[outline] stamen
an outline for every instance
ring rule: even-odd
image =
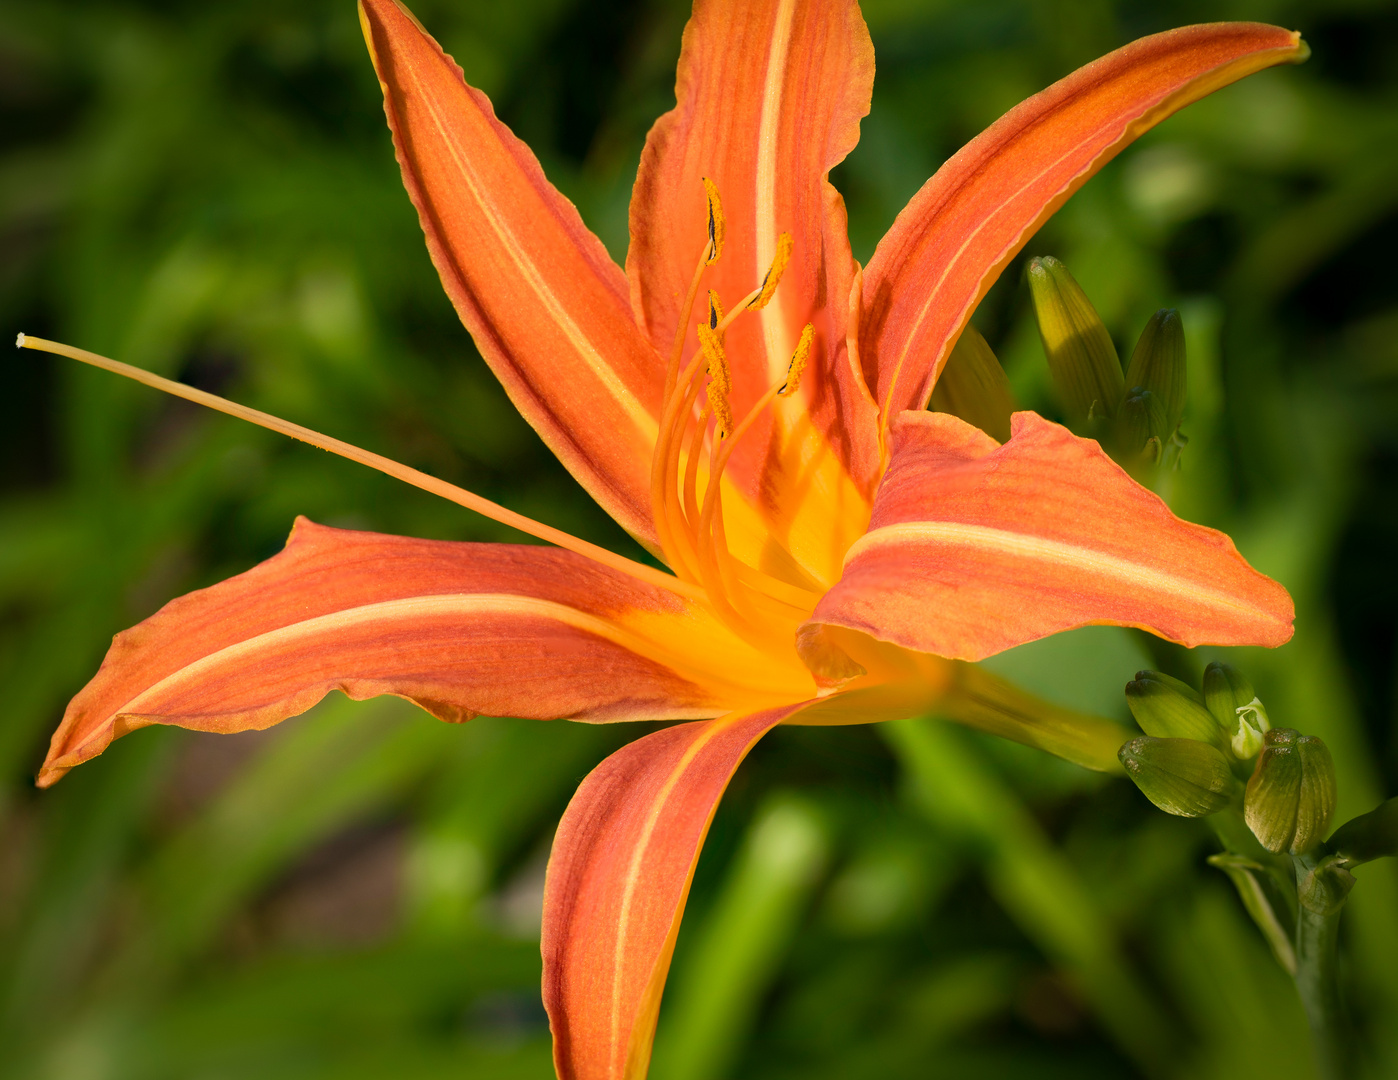
[[[713,261],[710,257],[714,250],[714,241],[712,236],[706,243],[695,270],[683,304],[672,348],[667,364],[662,402],[662,421],[652,460],[651,477],[651,495],[652,513],[660,548],[668,558],[676,538],[670,533],[669,513],[667,507],[667,489],[671,486],[673,478],[667,471],[667,440],[670,436],[671,412],[689,321],[705,269]],[[719,218],[719,237],[721,241],[722,226],[720,209]]]
[[[706,261],[706,266],[716,262],[721,255],[724,242],[726,223],[717,186],[707,177],[703,177],[702,181],[706,191],[708,215],[708,232],[710,251]]]
[[[784,231],[778,238],[776,251],[771,265],[765,276],[758,296],[748,306],[754,310],[763,308],[772,298],[791,257],[793,245],[791,234]]]
[[[723,316],[715,329],[721,336],[730,325],[741,315],[750,309],[754,301],[760,297],[762,292],[762,287],[760,286],[746,296],[729,312]]]
[[[680,456],[685,449],[687,433],[690,453],[695,456],[710,414],[707,405],[701,413],[697,427],[691,423],[695,402],[702,388],[701,381],[694,376],[701,367],[702,354],[683,376],[684,395],[683,403],[670,427],[665,449],[664,472],[664,513],[668,535],[674,547],[674,570],[690,580],[698,580],[700,576],[698,557],[693,545],[690,524],[691,515],[686,515],[677,486]]]
[[[690,523],[697,523],[699,519],[699,506],[697,492],[697,477],[702,448],[702,441],[712,410],[710,406],[706,404],[701,411],[696,425],[692,426],[687,444],[687,454],[683,484],[683,510],[686,521]]]
[[[711,380],[708,389],[709,404],[716,419],[718,436],[725,439],[733,427],[733,417],[729,400],[732,388],[728,363],[718,332],[703,323],[697,329],[702,351],[707,362]]]
[[[662,399],[662,409],[669,401],[677,380],[687,329],[704,271],[713,260],[710,255],[713,250],[713,240],[709,239],[702,252],[692,278],[681,312],[675,338],[667,365],[664,392]]]
[[[813,341],[813,326],[809,322],[803,329],[798,343],[788,367],[786,382],[778,392],[778,396],[787,397],[794,395],[799,389],[802,375],[810,357]]]
[[[655,568],[641,564],[555,528],[533,520],[468,491],[383,456],[260,411],[91,352],[40,338],[19,334],[15,346],[64,356],[137,381],[153,388],[280,433],[361,464],[443,498],[517,530],[583,556],[645,582],[703,602],[708,598],[702,589]]]
[[[725,317],[723,306],[720,297],[712,288],[708,293],[709,303],[709,327],[717,332]]]

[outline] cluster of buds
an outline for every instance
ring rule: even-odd
[[[1302,855],[1312,850],[1326,837],[1336,805],[1335,769],[1329,751],[1320,739],[1289,729],[1272,729],[1265,709],[1245,675],[1228,665],[1214,662],[1205,671],[1202,695],[1185,683],[1159,672],[1143,671],[1125,688],[1128,704],[1144,735],[1125,742],[1118,755],[1129,777],[1158,808],[1179,816],[1200,817],[1239,808],[1254,836],[1269,852]]]
[[[1125,372],[1111,337],[1097,312],[1065,265],[1051,257],[1031,259],[1027,274],[1038,328],[1052,378],[1071,427],[1098,440],[1113,457],[1140,481],[1150,483],[1163,462],[1177,463],[1186,440],[1179,430],[1187,395],[1185,336],[1178,310],[1162,308],[1151,317],[1139,338]],[[931,407],[958,416],[1004,443],[1010,436],[1011,415],[1017,406],[1009,380],[991,348],[974,326],[966,325],[934,387]]]
[[[1187,394],[1185,337],[1178,310],[1162,308],[1150,318],[1140,336],[1125,371],[1102,319],[1068,269],[1053,257],[1031,259],[1027,275],[1039,332],[1051,375],[1071,424],[1096,438],[1138,479],[1150,476],[1167,458],[1176,461],[1186,441],[1179,431]]]

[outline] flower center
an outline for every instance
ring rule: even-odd
[[[804,327],[784,378],[770,386],[736,424],[732,408],[732,378],[725,346],[725,331],[741,315],[765,307],[775,293],[793,251],[790,233],[779,236],[774,259],[760,284],[726,313],[719,294],[709,289],[706,315],[695,326],[699,347],[686,363],[682,363],[687,334],[705,272],[722,254],[725,223],[717,186],[704,178],[708,207],[708,235],[682,308],[666,375],[662,417],[652,463],[652,507],[658,535],[667,561],[678,577],[703,587],[717,615],[743,636],[791,640],[792,629],[809,615],[819,595],[776,578],[733,556],[725,537],[723,507],[723,477],[736,445],[777,398],[795,395],[811,353],[814,331],[810,323]]]

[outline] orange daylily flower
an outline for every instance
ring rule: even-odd
[[[908,205],[863,271],[850,254],[843,202],[826,177],[854,145],[871,97],[874,55],[856,0],[698,0],[684,36],[675,107],[652,129],[631,203],[631,244],[624,273],[438,44],[395,0],[361,0],[360,11],[404,179],[447,293],[512,400],[587,491],[674,573],[629,561],[369,453],[74,349],[28,341],[108,366],[353,457],[521,528],[557,547],[437,542],[297,524],[283,553],[229,581],[178,599],[116,639],[99,673],[68,707],[38,781],[46,786],[129,730],[156,722],[221,733],[267,727],[308,708],[334,688],[356,699],[394,693],[451,722],[482,714],[589,721],[685,720],[620,749],[585,779],[560,823],[548,872],[543,930],[544,988],[560,1078],[635,1078],[645,1074],[661,992],[695,862],[720,795],[748,750],[778,723],[867,723],[936,709],[1100,769],[1112,767],[1120,732],[1034,705],[964,662],[1091,622],[1136,626],[1181,643],[1280,645],[1290,637],[1293,608],[1285,589],[1250,568],[1225,535],[1181,521],[1088,441],[1031,413],[1018,413],[1004,445],[954,416],[925,411],[937,375],[978,301],[1040,223],[1129,141],[1182,106],[1251,72],[1306,56],[1298,34],[1259,24],[1198,25],[1143,39],[1090,64],[1009,112],[944,165]]]

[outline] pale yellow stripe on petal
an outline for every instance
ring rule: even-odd
[[[466,187],[485,213],[486,219],[498,237],[500,249],[506,252],[552,318],[604,387],[634,424],[646,445],[653,445],[658,437],[658,420],[624,383],[549,287],[534,262],[526,256],[523,246],[505,222],[494,204],[487,196],[467,157],[452,134],[432,94],[423,89],[414,72],[413,76],[422,100],[432,117],[443,143],[448,146]]]
[[[756,186],[756,280],[761,281],[775,257],[777,238],[782,229],[777,217],[778,154],[780,138],[782,106],[796,0],[782,0],[776,13],[768,57],[759,126]],[[767,349],[768,380],[774,381],[784,375],[792,349],[785,317],[782,294],[779,288],[771,301],[760,313]]]
[[[1128,559],[1067,543],[990,527],[951,522],[905,522],[876,528],[859,539],[845,555],[846,566],[862,553],[889,544],[921,543],[968,549],[991,554],[1054,564],[1117,580],[1134,588],[1144,588],[1225,610],[1272,616],[1262,609],[1198,581],[1146,566]]]
[[[245,661],[268,650],[289,651],[310,640],[378,622],[480,615],[513,615],[551,620],[595,635],[672,669],[676,674],[736,700],[750,701],[751,689],[736,685],[713,673],[727,657],[721,657],[712,669],[700,665],[714,657],[695,651],[696,663],[618,625],[554,601],[507,594],[482,593],[421,596],[365,605],[306,620],[254,636],[207,655],[160,680],[113,712],[141,714],[143,704],[184,685],[196,683],[218,667]],[[669,617],[667,628],[674,637],[674,617]]]
[[[713,722],[697,737],[673,768],[649,809],[642,832],[634,848],[625,879],[617,923],[611,974],[612,990],[612,1004],[610,1012],[612,1023],[610,1040],[614,1061],[616,1048],[629,1044],[631,1032],[621,1032],[624,955],[634,899],[641,880],[641,870],[663,807],[690,764],[711,741],[728,726],[721,719]],[[743,714],[730,714],[730,720]]]

